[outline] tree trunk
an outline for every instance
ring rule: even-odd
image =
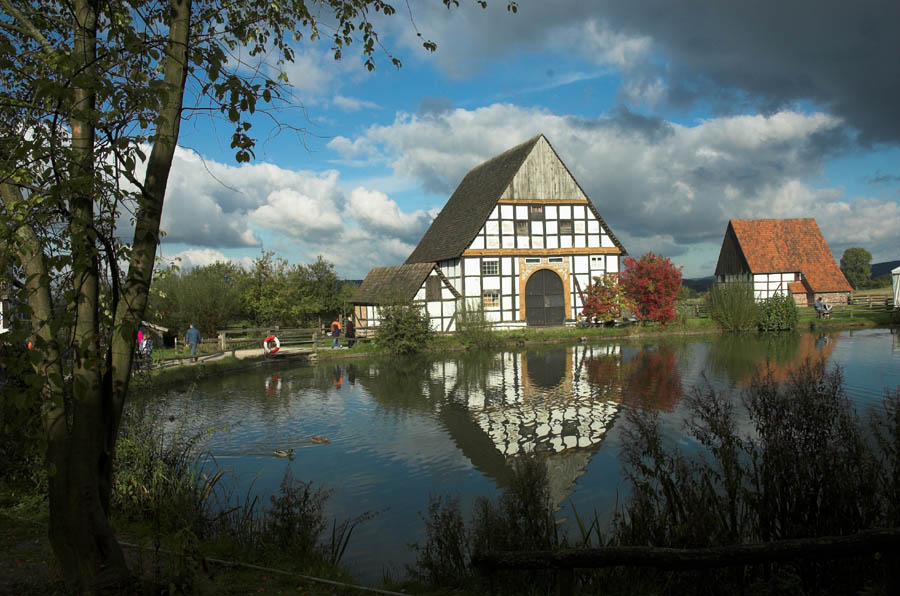
[[[164,60],[163,82],[168,93],[157,115],[155,143],[150,156],[139,206],[128,274],[117,307],[105,359],[101,358],[99,314],[99,265],[97,232],[94,228],[92,180],[94,164],[94,98],[90,89],[74,88],[74,105],[71,116],[74,185],[70,201],[74,304],[70,304],[77,316],[73,336],[73,367],[71,384],[64,383],[59,358],[45,351],[44,363],[56,363],[58,383],[45,384],[46,428],[48,440],[47,461],[49,471],[50,541],[70,587],[82,593],[120,593],[132,580],[124,555],[109,524],[115,446],[129,383],[136,332],[146,308],[158,240],[160,220],[166,186],[178,136],[186,76],[191,0],[173,0],[170,8],[169,39]],[[97,4],[94,0],[76,0],[75,9],[76,28],[74,54],[84,72],[90,71],[96,55]],[[50,342],[53,338],[46,323],[51,316],[49,272],[36,235],[33,239],[34,258],[29,261],[37,283],[30,297],[35,329],[44,329]],[[23,236],[34,236],[31,230],[23,227]]]

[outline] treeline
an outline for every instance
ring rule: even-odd
[[[315,326],[329,321],[335,314],[350,312],[348,301],[355,288],[354,284],[339,280],[332,263],[319,256],[314,263],[293,265],[265,250],[248,269],[231,262],[219,262],[186,270],[172,266],[157,273],[153,281],[147,319],[170,329],[171,333],[182,334],[191,323],[206,336],[230,325],[301,327]]]

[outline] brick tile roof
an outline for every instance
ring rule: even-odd
[[[797,281],[788,283],[788,290],[793,294],[806,294],[807,290],[802,281]]]
[[[751,273],[767,273],[799,271],[812,292],[831,292],[852,291],[851,287],[836,262],[814,218],[786,219],[730,220],[728,225],[733,229]]]

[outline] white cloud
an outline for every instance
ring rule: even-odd
[[[365,109],[374,110],[379,108],[378,104],[366,100],[348,97],[341,95],[336,95],[333,99],[333,103],[339,108],[346,112],[353,112]]]
[[[621,110],[609,117],[586,120],[501,103],[473,110],[455,109],[425,116],[399,114],[390,126],[373,126],[358,137],[331,144],[333,149],[350,154],[363,147],[373,162],[389,162],[397,175],[419,180],[425,189],[448,198],[465,173],[474,166],[543,131],[616,234],[627,239],[629,252],[652,250],[672,255],[690,252],[697,263],[714,261],[715,256],[691,250],[691,246],[720,244],[728,218],[815,217],[832,247],[863,241],[872,253],[889,258],[897,237],[885,221],[896,222],[900,204],[892,198],[848,198],[842,188],[812,186],[810,180],[821,178],[826,151],[821,150],[821,139],[842,129],[843,122],[834,116],[783,111],[768,115],[712,118],[689,127]],[[390,205],[384,204],[378,213],[390,213]],[[706,275],[712,272],[695,270],[689,275]],[[445,198],[430,207],[442,208]],[[376,195],[367,198],[377,204]]]
[[[429,212],[421,210],[411,213],[406,213],[401,210],[397,203],[380,191],[357,187],[351,192],[347,207],[348,213],[354,217],[364,229],[390,236],[394,236],[416,242],[423,234],[439,210],[435,208]]]
[[[299,239],[307,238],[316,239],[324,239],[342,227],[341,213],[338,206],[326,196],[305,194],[292,189],[280,189],[268,195],[266,204],[249,213],[251,220],[259,226],[280,232],[290,238]]]
[[[372,267],[404,261],[437,212],[419,209],[407,213],[386,192],[392,184],[378,185],[385,190],[358,185],[348,193],[342,190],[339,172],[333,169],[319,172],[287,169],[264,163],[246,164],[238,166],[203,159],[195,152],[178,147],[174,161],[162,217],[163,247],[187,245],[193,247],[166,258],[182,257],[182,268],[229,260],[247,266],[251,258],[227,258],[223,250],[256,247],[276,248],[280,255],[294,262],[311,262],[320,253],[337,266],[342,275],[360,279]],[[372,179],[367,184],[379,184],[378,179]],[[396,177],[388,180],[396,185]]]

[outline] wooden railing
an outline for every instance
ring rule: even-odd
[[[900,551],[900,528],[866,530],[855,535],[784,540],[760,544],[740,545],[711,548],[683,549],[648,547],[612,547],[585,549],[563,549],[555,551],[500,551],[482,553],[473,557],[472,562],[475,567],[487,574],[503,570],[555,570],[557,575],[557,595],[568,596],[574,593],[574,569],[597,569],[616,566],[647,567],[677,571],[684,571],[768,563],[781,563],[798,559],[829,560],[881,553],[890,553],[884,562],[891,573],[888,593],[900,593],[900,571],[897,564]]]

